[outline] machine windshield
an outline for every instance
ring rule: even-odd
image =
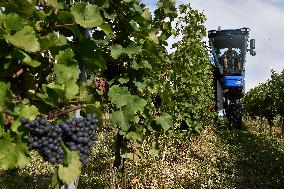
[[[210,44],[212,48],[213,52],[213,55],[218,64],[222,67],[223,71],[224,74],[229,75],[240,75],[242,72],[244,67],[246,48],[246,38],[244,35],[240,34],[231,34],[229,33],[225,35],[215,36],[216,37],[210,39]]]

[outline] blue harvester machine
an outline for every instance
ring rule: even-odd
[[[255,56],[256,52],[254,51],[255,47],[255,39],[251,39],[249,42],[249,28],[245,28],[230,30],[221,30],[220,28],[217,30],[210,30],[208,33],[209,43],[211,50],[212,55],[211,60],[214,66],[214,85],[215,89],[216,111],[226,116],[230,124],[237,128],[241,128],[242,124],[242,112],[241,99],[244,94],[245,90],[245,68],[246,52],[250,52],[250,55]]]

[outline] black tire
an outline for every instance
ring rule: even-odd
[[[232,100],[227,104],[226,111],[226,115],[229,122],[232,126],[238,129],[241,129],[242,127],[242,107],[239,100]]]

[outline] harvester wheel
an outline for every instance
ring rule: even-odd
[[[227,105],[227,109],[226,112],[227,118],[230,124],[234,127],[238,129],[241,129],[242,127],[242,107],[239,101],[235,101],[235,100],[233,101],[229,101],[231,102]]]

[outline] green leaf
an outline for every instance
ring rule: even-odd
[[[11,105],[12,99],[12,94],[10,90],[10,84],[8,83],[0,82],[0,90],[1,88],[0,93],[0,113],[6,110],[9,105],[10,103]]]
[[[70,83],[70,85],[65,86],[65,95],[66,99],[71,99],[75,97],[79,92],[79,86],[77,84],[73,83],[74,84]]]
[[[99,26],[107,35],[112,35],[113,33],[112,29],[111,28],[108,24],[104,23]]]
[[[10,34],[6,35],[5,36],[5,37],[9,42],[15,46],[25,50],[26,51],[31,52],[35,52],[40,50],[40,46],[37,38],[35,32],[31,26],[26,26],[21,30],[16,32],[15,34],[11,35]]]
[[[127,105],[129,99],[133,97],[126,87],[120,87],[117,85],[113,85],[109,90],[108,95],[112,103],[116,105],[117,108],[120,108],[126,105]]]
[[[44,49],[49,49],[50,47],[61,46],[66,45],[67,43],[67,38],[63,35],[57,34],[53,32],[54,33],[49,33],[48,35],[41,38],[40,38],[39,42],[40,40],[41,48]]]
[[[21,117],[29,118],[27,119],[32,120],[36,118],[36,117],[39,113],[37,107],[33,105],[32,106],[26,105],[19,105],[15,107],[14,114],[16,114],[18,118],[15,120],[13,122],[11,126],[11,130],[16,133],[21,134],[18,130],[18,129],[21,125],[20,120]]]
[[[47,0],[47,5],[54,7],[56,9],[63,9],[64,7],[63,2],[65,1],[59,0]]]
[[[118,110],[120,111],[116,111],[112,113],[111,119],[114,124],[115,124],[124,131],[127,131],[130,127],[130,125],[127,118],[122,110]]]
[[[56,166],[56,167],[51,180],[51,187],[54,188],[59,188],[59,184],[60,180],[58,176],[58,166]]]
[[[80,3],[76,3],[76,4],[72,6],[70,10],[74,17],[76,23],[85,28],[91,28],[99,26],[103,23],[103,20],[100,14],[100,10],[99,10],[98,6],[97,6],[93,4]]]
[[[7,14],[9,15],[5,15],[4,26],[6,29],[7,30],[13,30],[17,31],[22,29],[24,25],[24,20],[16,14]]]
[[[134,84],[140,92],[144,92],[143,91],[147,86],[147,84],[145,83],[140,82],[136,81],[133,82]]]
[[[118,81],[119,83],[124,84],[128,82],[129,80],[129,78],[119,78]]]
[[[128,45],[126,49],[124,50],[126,54],[128,54],[130,56],[137,54],[141,54],[142,52],[142,48],[141,47],[136,45],[137,44],[131,43],[132,44]]]
[[[71,184],[72,183],[77,179],[79,178],[81,171],[82,164],[81,164],[80,160],[80,156],[78,153],[78,152],[67,150],[66,151],[66,158],[64,161],[64,165],[59,165],[58,172],[58,176],[60,179],[62,181],[67,184]]]
[[[11,169],[14,168],[22,168],[28,164],[30,160],[26,153],[27,149],[27,146],[22,143],[15,143],[12,139],[7,133],[3,138],[0,139],[0,167],[5,170]]]
[[[79,77],[80,71],[77,61],[74,58],[73,60],[74,55],[73,51],[70,48],[63,51],[58,52],[60,53],[55,57],[55,59],[57,62],[54,67],[54,69],[56,77],[56,81],[61,84],[68,84],[73,83],[77,81]]]
[[[156,123],[160,125],[161,125],[162,128],[166,131],[173,127],[173,125],[172,116],[171,116],[167,113],[163,113],[162,115],[155,118]]]
[[[132,68],[137,70],[143,68],[148,69],[152,69],[152,67],[150,63],[146,60],[140,61],[142,62],[136,62],[138,61],[134,60],[131,66]]]
[[[34,10],[35,5],[35,1],[31,0],[11,0],[7,1],[1,0],[3,1],[0,1],[1,4],[0,5],[1,6],[8,10],[8,12],[14,12],[21,16],[22,17],[28,17],[32,15]]]
[[[126,136],[127,139],[132,139],[136,141],[141,141],[141,143],[143,139],[142,138],[141,134],[136,132],[129,132]]]
[[[106,69],[106,63],[104,58],[103,58],[101,50],[99,49],[93,40],[86,38],[82,38],[76,48],[76,54],[80,56],[80,58],[85,65],[90,69],[93,70],[100,68],[102,69]]]
[[[61,84],[57,84],[53,82],[51,83],[50,83],[47,85],[45,86],[48,87],[50,89],[52,89],[55,93],[56,91],[57,97],[58,98],[62,100],[65,94],[65,88],[63,83],[63,85]],[[49,97],[49,94],[48,95]]]
[[[5,131],[4,128],[5,125],[4,114],[3,115],[0,111],[0,139],[2,137]]]
[[[32,60],[30,56],[26,53],[20,50],[16,49],[15,48],[12,54],[12,57],[17,58],[15,59],[21,60],[27,65],[34,67],[37,67],[41,65],[41,63],[35,60]]]
[[[123,47],[120,45],[115,44],[115,46],[114,44],[111,48],[111,56],[115,59],[117,59],[124,51],[123,52]]]
[[[79,77],[80,71],[78,64],[73,58],[74,54],[72,50],[71,49],[67,49],[64,51],[60,51],[56,58],[55,58],[57,62],[54,67],[54,71],[56,76],[56,82],[63,85],[66,99],[71,99],[79,92],[79,88],[77,84],[76,83]]]
[[[76,37],[80,38],[83,37],[83,36],[79,28],[79,25],[77,24],[75,24],[75,20],[73,14],[72,14],[68,11],[59,11],[58,16],[57,15],[58,20],[60,20],[64,27],[65,28],[62,28],[64,33],[67,30],[68,35],[65,35],[66,37],[73,36],[73,33]],[[69,30],[71,31],[68,31]]]
[[[38,97],[42,99],[45,103],[51,106],[56,106],[61,103],[64,99],[64,86],[60,84],[57,84],[53,82],[48,84],[43,84],[42,87],[42,91],[43,89],[44,94],[38,93],[37,94]]]
[[[123,107],[124,114],[126,115],[129,121],[136,121],[134,115],[138,112],[143,112],[143,110],[147,103],[147,101],[138,97],[133,95],[134,96],[130,96],[127,100],[127,104],[126,107]]]

